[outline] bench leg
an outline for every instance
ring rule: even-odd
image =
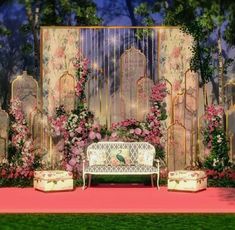
[[[154,187],[153,174],[151,174],[151,183],[152,187]]]
[[[159,190],[160,189],[159,184],[159,176],[160,176],[158,172],[157,174],[157,189]]]
[[[90,173],[89,175],[89,180],[88,187],[92,186],[91,185],[91,179],[92,175]]]
[[[85,174],[83,172],[83,186],[82,188],[84,191],[85,187]]]

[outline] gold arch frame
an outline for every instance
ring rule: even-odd
[[[147,68],[146,64],[147,66],[147,60],[145,54],[141,52],[142,51],[138,49],[134,46],[131,46],[131,47],[123,52],[120,57],[120,96],[122,99],[123,95],[123,80],[124,76],[123,71],[122,65],[123,67],[124,60],[123,60],[125,55],[130,56],[129,53],[133,50],[137,53],[141,55],[144,59],[143,58],[144,62],[144,75],[143,77],[147,77],[146,74]],[[137,87],[138,82],[140,77],[141,77],[143,76],[139,76],[139,77],[136,81],[135,84]],[[137,106],[136,110],[137,112],[136,116],[138,113],[138,104],[137,102]],[[136,95],[135,95],[137,99],[138,94],[136,90]]]
[[[168,167],[169,157],[169,151],[170,145],[168,144],[169,142],[169,132],[172,131],[173,131],[174,134],[174,127],[176,126],[176,125],[182,128],[183,128],[184,132],[184,155],[185,153],[184,160],[184,165],[186,165],[186,153],[187,155],[186,150],[187,152],[186,143],[186,127],[184,125],[177,121],[175,121],[175,122],[168,126],[167,131],[167,165]],[[175,168],[175,154],[174,156],[174,170]],[[174,140],[174,135],[173,138]],[[171,130],[172,128],[173,130]]]
[[[23,78],[23,75],[19,75],[12,81],[11,86],[11,99],[14,99],[14,92],[13,88],[16,81],[20,80],[20,78]],[[39,97],[39,86],[37,80],[35,80],[32,76],[28,75],[28,77],[29,77],[35,82],[37,87],[36,99],[37,103],[36,101],[36,105],[38,108],[39,99],[38,101]]]
[[[74,91],[74,103],[73,107],[75,110],[76,100],[76,96],[75,89],[76,83],[76,79],[73,75],[68,72],[70,71],[65,71],[64,74],[59,77],[59,105],[62,105],[61,100],[62,102],[62,94],[61,96],[62,92],[62,86],[63,88],[62,83],[63,78],[66,78],[64,77],[69,76],[73,78],[74,84],[73,83]]]
[[[142,76],[137,80],[136,84],[137,88],[136,96],[137,100],[137,121],[138,119],[139,105],[138,89],[139,84],[140,86],[141,81],[145,80],[146,79],[147,79],[153,82],[154,85],[154,82],[151,78],[147,77],[147,75],[143,76]],[[150,87],[150,91],[151,93],[151,89]],[[150,106],[150,103],[149,104]]]

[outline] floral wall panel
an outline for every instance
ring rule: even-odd
[[[67,27],[69,28],[63,27],[56,28],[54,27],[43,27],[41,30],[42,68],[42,72],[43,100],[43,111],[51,115],[52,115],[56,108],[59,104],[60,94],[59,87],[60,89],[59,79],[66,71],[71,75],[75,76],[75,69],[73,65],[73,61],[76,54],[79,43],[79,29],[75,28]]]
[[[235,106],[232,106],[227,112],[226,110],[226,115],[227,125],[226,123],[227,129],[227,134],[230,139],[230,158],[234,163],[235,159],[235,121],[234,123],[235,119]]]
[[[234,162],[235,162],[235,134],[231,134],[230,137],[230,155],[229,153],[230,157],[229,155],[231,161]]]
[[[69,113],[70,112],[75,109],[75,103],[76,99],[75,90],[75,86],[76,82],[75,77],[67,72],[61,76],[59,80],[60,81],[59,84],[60,84],[59,89],[60,96],[59,100],[60,105],[64,105],[65,111]]]
[[[25,73],[24,71],[23,75],[19,75],[12,83],[12,91],[11,93],[12,99],[16,99],[18,98],[22,103],[22,109],[25,115],[27,123],[29,124],[30,114],[36,107],[37,109],[38,101],[38,84],[36,80],[31,76],[27,75],[26,71]]]
[[[187,136],[186,141],[187,139],[186,145],[187,149],[187,153],[192,153],[186,155],[186,164],[189,165],[191,161],[192,162],[195,157],[196,153],[197,127],[198,107],[198,90],[198,75],[194,72],[193,72],[189,70],[185,73],[185,122],[184,124],[186,128],[187,132],[186,131]]]
[[[40,154],[44,154],[43,153],[43,149],[46,149],[46,147],[47,146],[43,145],[43,124],[44,126],[43,118],[43,114],[38,109],[33,115],[31,121],[32,124],[30,125],[32,126],[31,129],[32,137],[34,142],[34,146],[38,151],[38,149],[42,150],[40,153]]]
[[[189,71],[192,54],[190,49],[192,45],[193,41],[192,37],[183,33],[177,28],[165,28],[159,30],[158,59],[158,74],[160,79],[163,79],[167,82],[168,94],[166,99],[168,116],[166,123],[168,127],[174,122],[177,122],[185,127],[185,140],[182,138],[177,141],[180,142],[173,147],[170,141],[169,153],[168,153],[170,165],[169,167],[172,167],[173,162],[177,164],[174,160],[175,154],[181,151],[181,146],[185,146],[184,164],[186,165],[181,164],[181,169],[191,164],[192,160],[195,156],[196,152],[197,112],[198,106],[197,102],[198,94],[198,78],[193,72]],[[178,133],[174,131],[171,135],[173,135],[172,139],[177,139]],[[180,159],[182,155],[178,155],[178,159]],[[177,151],[173,155],[172,151]],[[178,169],[179,165],[174,166]]]
[[[158,56],[158,77],[161,79],[165,79],[171,83],[172,87],[172,97],[174,98],[177,94],[181,94],[185,87],[185,72],[189,69],[190,65],[190,60],[192,55],[190,49],[192,45],[193,40],[191,36],[187,35],[182,32],[177,28],[167,28],[163,29],[159,29],[159,33]],[[169,114],[171,114],[170,108],[168,105],[167,109]],[[176,114],[178,110],[174,113]]]
[[[145,119],[145,115],[149,112],[150,108],[149,98],[151,94],[151,89],[154,84],[154,83],[150,78],[146,77],[141,77],[137,82],[137,120],[142,121],[146,120]]]
[[[110,101],[110,124],[112,124],[114,122],[119,122],[126,119],[126,100],[121,96],[119,91],[118,91],[112,95]]]
[[[134,47],[129,48],[131,49],[125,50],[125,51],[121,56],[121,97],[122,95],[125,100],[125,110],[127,111],[126,115],[126,119],[134,118],[137,119],[137,107],[136,103],[137,99],[137,90],[136,88],[138,79],[145,76],[146,74],[146,58],[144,54],[139,50]]]
[[[184,127],[178,123],[175,123],[168,127],[167,134],[167,162],[168,170],[172,171],[173,170],[177,170],[184,169],[186,164],[186,131],[185,127]]]
[[[193,41],[192,37],[182,32],[177,28],[168,28],[164,29],[159,29],[159,50],[158,57],[159,67],[158,71],[159,75],[159,78],[165,78],[170,81],[173,85],[173,90],[176,94],[181,91],[184,86],[184,77],[185,72],[189,69],[190,65],[190,60],[192,56],[190,49]]]
[[[4,159],[6,157],[7,149],[6,147],[8,142],[8,135],[9,121],[9,117],[7,113],[3,110],[0,109],[0,160]]]

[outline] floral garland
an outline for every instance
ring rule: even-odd
[[[89,71],[88,67],[89,61],[88,59],[83,57],[82,53],[78,51],[75,58],[73,60],[73,64],[76,69],[76,71],[77,83],[75,88],[75,92],[79,100],[80,101],[82,102],[85,98],[85,87],[87,80]]]
[[[31,137],[30,138],[30,134],[22,109],[22,104],[19,99],[11,100],[10,115],[11,120],[10,139],[11,141],[8,155],[9,155],[8,160],[1,165],[1,177],[6,178],[32,178],[35,165],[38,165],[39,161],[39,158],[35,156],[33,145],[33,141]]]
[[[80,174],[81,170],[82,170],[81,165],[82,160],[84,157],[84,150],[89,143],[93,141],[99,141],[102,137],[104,133],[99,125],[94,122],[94,116],[88,109],[85,103],[85,86],[88,79],[88,72],[89,74],[88,63],[89,63],[87,59],[82,57],[82,55],[79,51],[73,61],[74,66],[76,69],[77,85],[76,83],[75,91],[78,98],[77,105],[76,109],[69,114],[66,114],[63,106],[58,107],[56,111],[56,117],[51,119],[51,126],[53,135],[59,137],[63,137],[64,141],[64,145],[59,150],[63,152],[63,156],[62,164],[65,169],[74,173],[75,176]]]
[[[229,151],[226,135],[224,131],[223,119],[224,115],[224,109],[220,106],[219,106],[212,105],[207,107],[206,112],[204,116],[204,119],[205,125],[202,131],[203,133],[204,139],[203,141],[205,145],[209,151],[207,152],[209,153],[204,163],[205,167],[209,169],[213,169],[217,171],[223,171],[223,169],[230,166],[228,154],[228,149]]]
[[[164,157],[164,150],[165,138],[164,132],[165,130],[161,122],[167,118],[164,100],[167,94],[166,85],[165,83],[158,83],[153,86],[150,98],[151,106],[151,111],[147,114],[145,122],[140,122],[134,119],[130,119],[115,123],[113,123],[111,128],[112,132],[110,139],[111,140],[134,141],[146,141],[154,145],[156,149],[156,155],[163,159]]]

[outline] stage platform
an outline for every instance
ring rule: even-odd
[[[89,188],[83,191],[80,187],[76,188],[74,191],[64,192],[55,192],[47,193],[36,191],[32,188],[0,188],[0,213],[235,213],[235,188],[209,188],[203,191],[195,193],[185,192],[171,192],[167,191],[167,187],[161,187],[160,190],[142,185],[135,185],[131,184],[127,185],[117,185],[107,184]]]

